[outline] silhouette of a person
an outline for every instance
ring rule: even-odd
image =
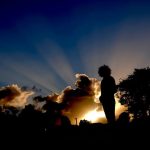
[[[111,75],[111,70],[108,66],[104,65],[100,67],[99,66],[98,72],[99,76],[103,78],[101,82],[101,95],[99,99],[102,104],[104,110],[108,123],[114,123],[115,121],[115,101],[114,94],[116,91],[116,87],[115,80]]]

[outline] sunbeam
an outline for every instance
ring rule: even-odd
[[[138,22],[137,20],[130,21],[132,20],[126,20],[116,31],[116,28],[110,28],[109,26],[108,30],[103,31],[99,31],[99,30],[91,32],[91,34],[79,42],[78,47],[82,60],[84,66],[87,74],[94,77],[98,77],[97,74],[97,69],[100,65],[107,64],[112,68],[112,73],[115,78],[117,83],[118,83],[120,79],[124,78],[133,71],[133,68],[138,68],[145,67],[150,63],[148,59],[148,57],[150,54],[148,50],[150,47],[148,40],[150,37],[149,35],[150,31],[148,27],[149,23],[147,18],[139,18]],[[108,34],[109,31],[112,34]],[[107,42],[105,41],[107,38]],[[131,35],[132,32],[132,37]]]
[[[29,58],[28,57],[26,62],[18,63],[18,59],[20,61],[26,59],[26,58],[19,56],[18,57],[14,56],[12,57],[14,58],[8,59],[6,56],[5,61],[6,62],[2,62],[9,68],[10,68],[16,72],[14,78],[18,79],[18,74],[20,74],[22,79],[25,77],[26,79],[30,81],[30,84],[34,83],[40,85],[40,86],[48,91],[53,91],[57,92],[58,90],[57,86],[56,88],[57,82],[57,80],[53,77],[55,76],[51,76],[51,74],[49,70],[44,67],[47,65],[42,64],[35,60],[33,60]],[[12,73],[10,71],[10,73],[8,75]],[[10,78],[12,78],[11,76]],[[7,69],[6,70],[7,72]]]
[[[67,59],[67,58],[59,46],[53,42],[49,41],[51,40],[47,40],[39,46],[37,47],[39,48],[37,48],[41,55],[42,56],[43,56],[50,66],[57,74],[62,79],[69,85],[72,85],[74,81],[74,73],[72,69],[71,65]]]

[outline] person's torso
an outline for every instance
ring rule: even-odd
[[[101,95],[106,98],[108,97],[109,98],[113,98],[114,96],[115,91],[116,93],[116,88],[115,81],[113,77],[110,76],[108,77],[103,78],[102,82],[101,83]]]

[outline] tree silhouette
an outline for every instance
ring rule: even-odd
[[[87,120],[83,119],[85,120],[80,120],[79,125],[79,126],[84,127],[85,127],[91,124],[91,122]]]
[[[119,83],[119,89],[121,92],[121,97],[120,102],[127,105],[128,107],[128,111],[134,115],[134,118],[141,118],[148,117],[150,112],[150,69],[148,66],[147,68],[137,69],[134,70],[133,74],[129,75],[127,79],[123,80]]]

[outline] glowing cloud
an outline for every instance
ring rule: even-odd
[[[31,91],[22,91],[21,88],[18,87],[18,85],[11,85],[9,86],[8,86],[0,88],[0,105],[5,106],[23,107],[26,105],[24,104],[27,104],[29,96],[33,95],[35,93]]]
[[[77,80],[75,83],[76,88],[74,89],[70,86],[66,87],[60,94],[55,94],[49,95],[49,100],[54,100],[58,102],[58,103],[62,103],[65,107],[64,110],[64,114],[67,115],[73,124],[75,123],[75,118],[78,118],[80,121],[85,114],[85,113],[96,108],[99,104],[96,103],[98,96],[100,92],[99,91],[100,83],[97,79],[93,78],[89,78],[87,75],[83,74],[76,74],[75,76]]]

